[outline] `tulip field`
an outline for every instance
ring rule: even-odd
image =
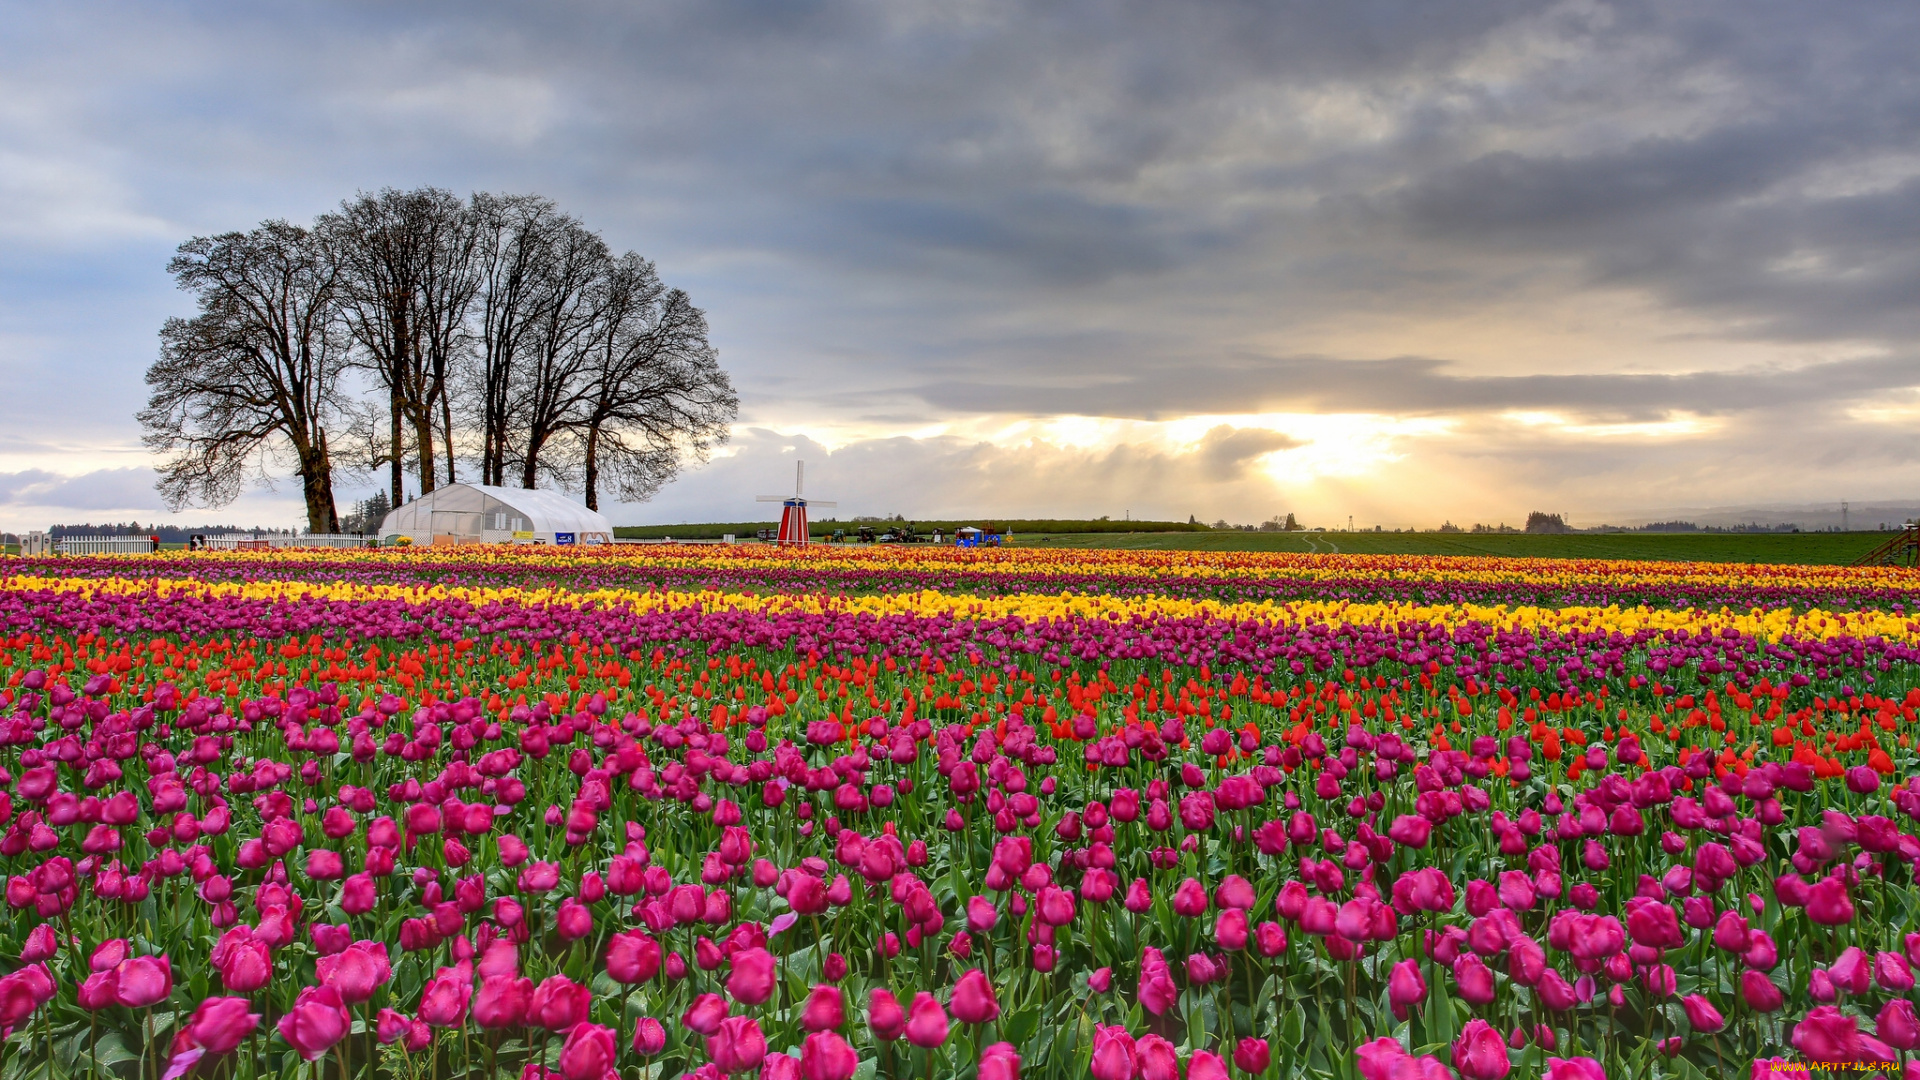
[[[1920,964],[1920,572],[1892,569],[1231,553],[666,546],[233,553],[0,560],[0,1030],[0,1078],[377,1078],[959,1080],[1390,1080],[1786,1076],[1829,1067],[1920,1079],[1914,971]]]

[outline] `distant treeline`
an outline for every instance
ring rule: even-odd
[[[911,524],[916,532],[923,534],[938,530],[948,535],[963,526],[1025,534],[1059,534],[1211,531],[1208,525],[1179,522],[1117,521],[1107,520],[970,519],[966,520],[864,521],[811,520],[808,531],[815,536],[829,535],[836,530],[845,530],[850,536],[863,526],[881,533],[898,524]],[[777,522],[710,523],[616,527],[615,538],[626,539],[718,539],[727,534],[749,538],[759,530],[777,528]]]
[[[163,544],[185,543],[190,535],[226,535],[231,534],[290,535],[294,530],[226,525],[181,526],[177,525],[141,525],[136,522],[97,524],[58,524],[50,526],[47,532],[55,540],[69,536],[158,536]]]

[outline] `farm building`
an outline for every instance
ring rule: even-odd
[[[605,517],[562,495],[551,491],[456,483],[434,490],[389,512],[379,530],[386,543],[405,536],[412,545],[503,543],[578,545],[611,543],[613,528]]]

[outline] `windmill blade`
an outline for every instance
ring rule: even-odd
[[[803,493],[804,468],[804,460],[796,460],[796,495]]]
[[[827,508],[837,507],[837,502],[820,500],[806,500],[806,505],[810,507],[829,507]]]

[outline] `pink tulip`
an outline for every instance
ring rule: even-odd
[[[949,1034],[949,1022],[945,1011],[930,993],[921,992],[916,995],[908,1009],[905,1031],[906,1038],[915,1045],[925,1048],[933,1048],[944,1044]]]
[[[1836,876],[1830,876],[1815,883],[1809,888],[1806,900],[1806,913],[1812,922],[1822,925],[1844,925],[1854,918],[1854,909],[1844,880]]]
[[[1208,1051],[1196,1050],[1189,1058],[1187,1070],[1187,1080],[1228,1080],[1228,1072],[1225,1062],[1217,1055]]]
[[[1896,998],[1889,1001],[1881,1010],[1876,1020],[1876,1035],[1881,1041],[1898,1050],[1911,1051],[1920,1045],[1920,1022],[1910,1001],[1903,998]]]
[[[533,980],[506,974],[497,974],[483,978],[473,1000],[472,1009],[474,1022],[484,1028],[502,1028],[519,1026],[524,1023],[534,988]]]
[[[347,1034],[351,1018],[337,991],[329,986],[303,988],[291,1009],[280,1018],[277,1027],[283,1039],[307,1061],[316,1061]]]
[[[1873,966],[1874,981],[1883,989],[1898,994],[1904,994],[1915,986],[1915,979],[1907,959],[1897,952],[1882,951],[1876,955]]]
[[[732,970],[725,985],[729,996],[746,1005],[760,1005],[771,998],[775,980],[775,959],[765,948],[748,948],[735,953],[732,959]]]
[[[604,1080],[618,1062],[618,1043],[615,1033],[608,1027],[582,1022],[575,1025],[568,1033],[559,1056],[560,1074],[567,1080]]]
[[[471,976],[448,968],[440,968],[422,990],[421,1003],[417,1013],[419,1019],[434,1027],[453,1027],[465,1022],[472,994]]]
[[[1511,1064],[1506,1045],[1499,1032],[1483,1020],[1476,1018],[1468,1021],[1452,1048],[1452,1064],[1466,1080],[1500,1080],[1510,1073]]]
[[[1255,1074],[1264,1072],[1270,1063],[1271,1058],[1268,1040],[1248,1037],[1239,1039],[1235,1044],[1233,1050],[1233,1063],[1244,1072]]]
[[[707,1038],[707,1050],[709,1057],[723,1072],[732,1073],[749,1071],[760,1067],[767,1056],[767,1042],[757,1020],[746,1016],[731,1016],[722,1022],[718,1030]]]
[[[666,1032],[659,1020],[649,1017],[642,1017],[637,1022],[632,1044],[634,1052],[641,1057],[651,1057],[660,1053],[664,1048],[666,1041]]]
[[[631,984],[649,981],[660,970],[662,951],[658,943],[643,931],[635,930],[617,934],[610,940],[605,964],[608,975],[618,982]],[[735,962],[737,971],[740,957],[736,954]]]
[[[321,984],[331,986],[339,993],[343,1001],[350,1005],[368,1000],[379,986],[383,985],[392,977],[389,958],[385,945],[370,941],[361,941],[335,954],[321,957],[316,963],[317,977]]]
[[[706,993],[695,998],[681,1018],[682,1025],[698,1034],[709,1035],[716,1031],[728,1012],[728,1006],[718,994]]]
[[[1761,971],[1749,969],[1741,973],[1740,991],[1742,999],[1750,1009],[1762,1013],[1770,1013],[1778,1010],[1784,1006],[1784,996],[1775,984]]]
[[[563,1032],[587,1021],[593,999],[588,988],[576,983],[562,975],[553,975],[543,980],[534,990],[528,1004],[527,1020],[552,1032]]]
[[[1712,1033],[1721,1030],[1725,1024],[1724,1017],[1704,995],[1692,994],[1682,998],[1682,1006],[1689,1023],[1693,1030]]]
[[[1178,1056],[1172,1043],[1158,1035],[1148,1034],[1139,1038],[1134,1047],[1139,1080],[1180,1080],[1180,1066]]]
[[[874,988],[871,993],[869,1003],[869,1026],[877,1040],[894,1041],[906,1034],[907,1014],[896,998],[885,988]]]
[[[192,1015],[185,1028],[186,1039],[214,1057],[230,1053],[256,1030],[261,1019],[260,1015],[250,1011],[250,1003],[243,997],[211,997],[204,1000]]]
[[[1608,1080],[1603,1067],[1594,1059],[1586,1057],[1575,1057],[1571,1058],[1548,1058],[1546,1080]]]
[[[1021,1058],[1011,1043],[999,1042],[988,1046],[982,1051],[977,1073],[977,1080],[1019,1080]]]
[[[1134,1038],[1120,1025],[1100,1025],[1095,1028],[1090,1069],[1094,1080],[1134,1080],[1137,1069]]]
[[[852,1047],[834,1031],[815,1031],[803,1041],[799,1069],[802,1080],[851,1080],[858,1065],[858,1059]]]
[[[1388,983],[1390,1005],[1396,1017],[1404,1021],[1410,1008],[1419,1006],[1427,998],[1428,988],[1422,973],[1420,961],[1408,959],[1395,964],[1391,970]]]
[[[1884,1042],[1860,1033],[1856,1019],[1829,1005],[1821,1005],[1813,1008],[1791,1033],[1790,1042],[1808,1061],[1823,1063],[1888,1062],[1896,1060],[1895,1052]]]
[[[94,973],[80,983],[76,990],[77,1003],[84,1009],[91,1012],[96,1012],[117,1004],[117,985],[116,973],[112,970]]]
[[[803,1006],[800,1021],[803,1028],[810,1031],[836,1030],[844,1025],[845,1017],[843,998],[838,987],[828,984],[821,984],[813,987]]]
[[[1471,953],[1464,953],[1453,964],[1453,972],[1459,995],[1472,1005],[1484,1005],[1494,1000],[1495,986],[1492,973],[1479,958]]]
[[[983,1024],[999,1016],[1000,1008],[991,986],[980,969],[970,969],[961,975],[952,993],[951,1006],[954,1016],[965,1024]]]
[[[576,900],[569,898],[562,901],[556,913],[556,931],[561,940],[568,941],[578,940],[592,933],[593,921],[590,909]]]
[[[131,1008],[146,1008],[166,999],[172,991],[172,975],[169,957],[163,955],[156,957],[136,957],[121,962],[116,969],[115,999],[118,1004]]]

